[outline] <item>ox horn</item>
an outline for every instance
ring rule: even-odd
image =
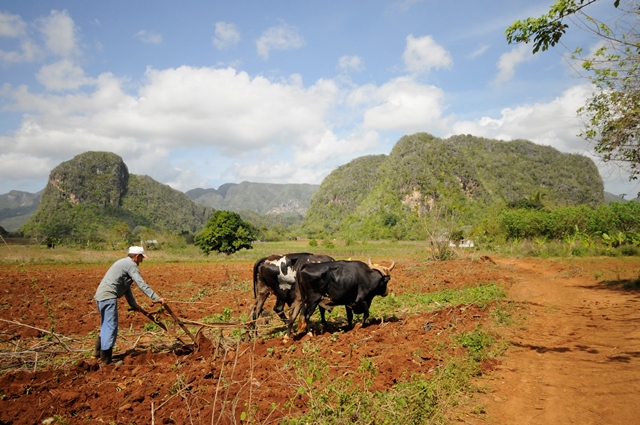
[[[393,269],[395,265],[395,261],[392,261],[392,262],[388,269],[389,271],[393,270]]]
[[[368,258],[368,266],[371,267],[372,267],[371,258]]]

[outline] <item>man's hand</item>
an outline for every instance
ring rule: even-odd
[[[167,302],[164,297],[160,297],[162,298],[158,298],[157,300],[153,301],[154,305],[156,303],[161,303],[162,305],[166,305],[166,301]]]

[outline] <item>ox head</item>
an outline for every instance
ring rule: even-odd
[[[368,263],[369,267],[374,270],[378,271],[383,277],[386,284],[391,278],[390,273],[393,269],[395,265],[395,261],[392,261],[392,262],[389,267],[383,266],[376,263],[372,264],[370,259],[369,258]],[[386,287],[385,292],[382,296],[387,296],[388,294],[388,287]]]
[[[395,265],[395,261],[392,261],[392,262],[389,267],[383,266],[379,264],[376,263],[372,264],[370,259],[369,258],[368,263],[368,264],[370,268],[376,270],[382,274],[383,276],[391,278],[390,277],[390,273],[393,269]]]

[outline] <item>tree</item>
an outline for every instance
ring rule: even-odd
[[[550,8],[549,13],[538,18],[528,18],[523,21],[517,20],[505,31],[508,43],[533,42],[533,53],[544,51],[558,43],[569,27],[565,21],[570,20],[577,26],[598,36],[600,40],[599,46],[596,51],[585,55],[581,47],[574,50],[572,57],[582,63],[582,69],[587,72],[587,78],[594,84],[594,91],[591,98],[577,112],[583,119],[583,130],[580,136],[593,145],[595,152],[605,161],[613,161],[628,169],[631,180],[636,180],[640,172],[640,142],[639,138],[640,122],[640,35],[638,31],[638,23],[640,16],[640,8],[636,0],[627,0],[621,4],[621,0],[613,0],[612,4],[619,12],[614,26],[610,26],[584,13],[584,9],[599,0],[557,0]]]
[[[194,243],[207,255],[212,251],[220,252],[229,255],[244,248],[247,249],[252,249],[252,241],[256,239],[257,230],[250,224],[242,220],[239,214],[233,212],[218,210],[210,217],[203,231],[195,236]]]

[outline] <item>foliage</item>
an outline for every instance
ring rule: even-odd
[[[422,240],[430,236],[425,231],[425,223],[431,223],[437,215],[431,234],[436,235],[475,225],[495,212],[495,208],[511,203],[516,207],[526,198],[533,208],[544,204],[551,207],[585,204],[594,207],[603,203],[603,183],[596,166],[590,159],[579,155],[561,153],[553,148],[522,140],[507,142],[460,135],[444,140],[425,133],[401,137],[388,156],[382,155],[362,157],[338,168],[328,175],[311,201],[311,207],[300,228],[302,234],[312,238],[377,239]]]
[[[581,47],[576,48],[571,58],[582,62],[582,68],[594,87],[594,92],[584,106],[576,111],[584,118],[584,128],[581,136],[593,145],[595,152],[605,161],[613,161],[629,169],[631,180],[636,179],[640,171],[640,147],[638,137],[638,127],[640,123],[640,36],[638,32],[637,23],[640,16],[640,9],[636,0],[625,1],[615,0],[611,3],[617,11],[613,27],[583,12],[585,8],[597,0],[556,0],[546,15],[514,22],[506,31],[508,43],[533,41],[533,53],[546,50],[559,42],[569,26],[564,20],[573,19],[575,25],[597,36],[600,42],[595,52],[584,53]]]
[[[506,31],[507,40],[509,44],[522,42],[527,43],[533,41],[533,54],[537,53],[540,49],[544,51],[556,45],[564,34],[569,26],[564,20],[577,14],[585,7],[594,3],[598,0],[556,0],[550,8],[548,13],[537,18],[528,18],[522,21],[520,20],[515,21]],[[614,0],[613,3],[616,8],[619,6],[620,0]]]
[[[582,249],[589,249],[593,250],[597,239],[609,249],[629,245],[635,246],[640,244],[640,203],[636,202],[613,203],[593,209],[585,206],[566,207],[550,210],[504,209],[497,218],[500,227],[506,239],[514,241],[530,240],[536,242],[540,255],[542,245],[549,241],[562,241],[568,245],[570,255],[580,254]]]
[[[205,254],[215,251],[227,254],[231,254],[242,249],[252,249],[252,243],[255,239],[258,231],[250,224],[241,219],[239,214],[232,212],[219,210],[213,214],[205,226],[204,230],[196,235],[194,242]]]
[[[202,228],[212,211],[207,207],[195,204],[183,193],[161,184],[148,177],[129,174],[126,166],[118,155],[105,152],[87,152],[59,165],[50,174],[49,181],[42,195],[37,211],[21,230],[25,235],[36,238],[39,242],[54,238],[60,243],[87,246],[102,244],[116,250],[132,240],[128,230],[141,226],[154,229],[159,232],[194,233]]]

